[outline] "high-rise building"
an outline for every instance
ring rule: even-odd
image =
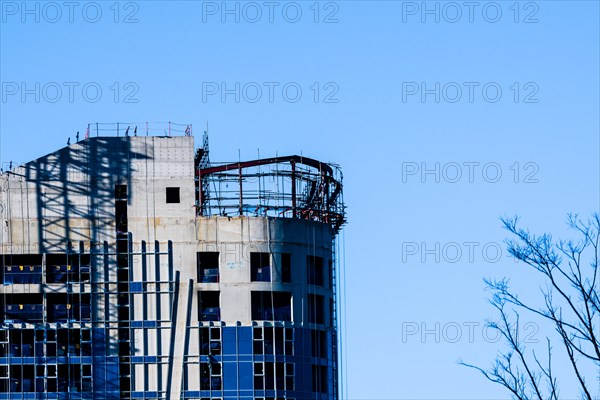
[[[91,125],[85,139],[22,165],[6,165],[0,179],[0,399],[338,399],[338,296],[335,285],[339,275],[337,235],[345,221],[341,173],[336,166],[296,155],[231,163],[210,163],[206,133],[196,149],[190,127],[169,124],[169,133],[154,137],[142,126],[143,135],[116,128],[117,134],[101,135],[113,125]]]

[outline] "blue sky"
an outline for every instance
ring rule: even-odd
[[[565,221],[568,211],[586,216],[600,208],[599,76],[599,6],[597,1],[481,2],[404,2],[400,1],[266,2],[75,2],[72,9],[60,2],[26,2],[2,1],[0,36],[2,97],[0,101],[0,155],[2,163],[27,161],[66,145],[67,138],[94,122],[167,121],[193,124],[196,135],[209,123],[212,160],[226,161],[256,157],[298,153],[342,165],[349,223],[344,229],[347,303],[346,348],[348,399],[507,399],[509,394],[456,363],[459,358],[486,366],[504,346],[482,327],[487,318],[495,318],[482,278],[509,276],[516,289],[533,298],[541,285],[536,276],[507,258],[499,216],[518,214],[532,230],[568,237]],[[524,321],[540,344],[553,332],[541,323]],[[569,399],[577,396],[571,376],[562,381],[562,394]]]

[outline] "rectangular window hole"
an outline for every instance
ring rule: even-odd
[[[263,332],[262,327],[256,327],[254,328],[253,329],[253,334],[254,340],[263,340]]]
[[[324,324],[325,320],[324,315],[324,297],[320,295],[310,294],[309,293],[308,310],[309,323]]]
[[[316,357],[325,358],[327,355],[327,339],[325,331],[321,331],[313,330],[311,333],[311,356]]]
[[[258,362],[254,364],[254,375],[259,376],[260,376],[264,375],[264,363],[260,362]]]
[[[178,187],[167,187],[166,190],[166,203],[180,203],[180,188]]]
[[[127,200],[128,195],[127,194],[127,185],[115,185],[115,199],[118,200]]]
[[[199,282],[208,283],[219,283],[219,252],[197,252],[197,278]]]
[[[271,282],[271,271],[270,254],[261,252],[252,252],[250,255],[251,281],[256,282]]]
[[[291,321],[291,292],[286,292],[253,291],[251,294],[251,298],[252,320],[258,321],[263,320]]]
[[[198,296],[199,306],[199,321],[220,321],[220,291],[200,291]]]
[[[327,393],[327,367],[320,365],[312,365],[312,388],[313,392]]]
[[[323,258],[315,256],[308,256],[307,261],[308,271],[308,283],[312,285],[324,286]]]
[[[290,283],[291,281],[291,254],[287,253],[282,253],[281,256],[281,281],[284,283]]]

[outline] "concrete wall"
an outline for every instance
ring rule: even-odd
[[[307,297],[309,293],[324,295],[327,305],[332,292],[328,281],[329,273],[325,273],[325,286],[321,287],[307,285],[307,255],[323,257],[325,272],[331,258],[332,233],[329,226],[318,222],[260,217],[204,217],[197,220],[198,251],[219,251],[220,283],[197,283],[195,292],[203,290],[219,290],[221,294],[221,319],[227,323],[250,323],[251,319],[250,299],[252,291],[288,291],[292,293],[292,321],[303,326],[308,324],[307,309]],[[271,282],[251,282],[250,257],[251,252],[260,252],[271,253]],[[291,253],[291,283],[281,283],[281,253]],[[328,307],[326,307],[325,320],[328,321]]]

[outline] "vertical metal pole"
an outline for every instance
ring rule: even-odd
[[[322,171],[322,179],[324,183],[324,200],[323,205],[324,203],[324,208],[323,212],[324,214],[322,218],[322,222],[329,222],[330,212],[329,214],[330,209],[329,204],[330,195],[329,190],[329,184],[328,177],[325,172],[324,174]]]
[[[239,165],[239,214],[240,216],[243,215],[243,193],[242,188],[243,190],[242,183],[242,169],[241,164],[237,164]]]
[[[127,325],[129,333],[130,353],[133,349],[132,343],[135,343],[135,334],[134,330],[131,326],[131,323],[134,319],[134,296],[131,290],[131,284],[133,280],[133,245],[132,232],[127,232],[128,269],[128,283],[127,281],[129,315]],[[130,356],[128,360],[130,376],[130,384],[129,391],[132,392],[135,384],[135,369]]]
[[[162,309],[161,311],[162,304],[161,299],[162,295],[161,290],[163,284],[158,282],[161,282],[160,271],[160,246],[158,241],[155,241],[154,245],[155,265],[155,275],[156,289],[155,289],[157,329],[156,330],[156,341],[158,361],[157,368],[157,391],[161,393],[163,381],[162,372],[163,368],[162,353],[162,337],[163,333],[162,324]]]
[[[170,316],[171,322],[173,319],[173,307],[174,285],[174,281],[173,250],[173,243],[170,239],[168,242],[168,263],[169,281],[169,285],[170,307],[171,312]]]
[[[103,247],[103,253],[104,275],[104,302],[103,306],[104,314],[104,322],[105,322],[104,326],[107,326],[108,318],[110,315],[111,311],[109,308],[111,304],[110,299],[110,287],[109,283],[110,279],[109,263],[108,248],[108,242],[104,240]]]
[[[203,190],[202,173],[200,168],[198,168],[198,180],[199,200],[199,211],[197,214],[201,216],[203,215],[203,200],[204,202],[203,195]]]
[[[142,284],[142,298],[143,320],[148,322],[148,296],[146,287],[147,277],[147,253],[146,242],[142,240],[141,244]],[[143,355],[145,356],[149,355],[148,340],[148,329],[145,325],[143,329],[143,348],[144,350]],[[149,367],[147,363],[144,363],[144,391],[149,391]]]
[[[295,160],[291,160],[292,173],[291,182],[292,210],[292,214],[293,218],[296,218],[297,214],[296,206],[296,165]]]
[[[85,284],[82,279],[82,274],[81,270],[82,262],[82,258],[84,251],[84,245],[83,241],[79,242],[78,266],[78,273],[80,300],[81,302],[81,294],[85,292]],[[89,299],[90,317],[90,322],[94,321],[93,320],[92,303],[92,297],[94,296],[92,287],[90,284],[90,295]],[[80,325],[79,329],[80,337],[81,341],[81,333],[82,325]],[[80,312],[81,314],[81,307]]]

